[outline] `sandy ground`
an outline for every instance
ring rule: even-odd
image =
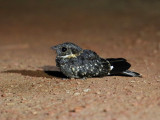
[[[110,0],[104,1],[81,1],[81,3],[73,1],[66,3],[64,0],[43,2],[19,1],[14,2],[7,1],[0,4],[0,90],[0,120],[20,120],[24,119],[37,120],[51,120],[55,119],[64,120],[136,120],[160,120],[160,31],[160,2],[154,0],[153,2],[146,1],[146,3],[138,1],[128,2],[122,1],[117,3]],[[91,78],[84,80],[79,79],[63,80],[63,75],[56,70],[55,63],[55,52],[51,51],[50,47],[57,44],[62,43],[68,41],[73,42],[85,49],[91,49],[95,51],[102,57],[106,58],[115,57],[125,57],[132,65],[131,69],[142,74],[144,78],[138,78],[119,76],[114,76],[99,78]]]

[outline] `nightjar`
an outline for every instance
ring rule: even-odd
[[[93,51],[85,49],[80,48],[79,46],[73,43],[67,42],[66,43],[60,44],[52,47],[52,49],[56,50],[57,55],[56,58],[56,66],[59,67],[62,73],[69,78],[82,78],[97,77],[101,77],[109,75],[122,75],[134,77],[139,77],[141,76],[139,73],[128,70],[130,67],[131,66],[130,63],[128,63],[126,59],[122,58],[102,58]]]

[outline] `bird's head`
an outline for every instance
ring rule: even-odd
[[[78,46],[72,43],[68,42],[61,44],[51,47],[53,50],[56,50],[57,56],[57,57],[64,58],[69,58],[76,57],[82,52],[82,48],[81,48]]]

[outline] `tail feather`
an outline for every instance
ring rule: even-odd
[[[114,74],[119,73],[123,71],[125,71],[129,69],[131,65],[125,60],[127,59],[121,58],[111,58],[107,59],[111,65],[112,67],[112,71],[111,69],[110,74]]]
[[[133,77],[142,77],[139,73],[128,70],[124,71],[120,74]]]
[[[141,75],[139,73],[133,72],[129,70],[128,70],[131,66],[131,64],[127,62],[127,60],[123,58],[111,58],[107,59],[111,65],[111,68],[110,75],[115,75],[119,74],[129,76],[136,77],[140,77]]]

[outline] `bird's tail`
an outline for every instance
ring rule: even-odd
[[[122,75],[134,77],[141,77],[141,75],[139,73],[130,71],[131,70],[127,70],[131,67],[130,63],[127,62],[126,59],[122,58],[110,58],[105,60],[108,60],[111,66],[111,70],[110,68],[111,72],[110,70],[110,75]]]

